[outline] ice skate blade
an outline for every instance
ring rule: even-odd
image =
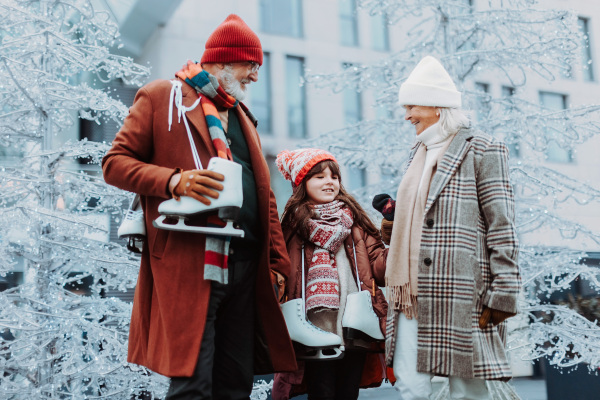
[[[192,217],[214,212],[218,211],[220,219],[230,219],[235,220],[239,214],[241,208],[237,205],[229,206],[218,205],[222,204],[222,200],[216,199],[211,199],[211,205],[206,205],[195,199],[188,196],[181,196],[179,200],[171,199],[164,201],[159,205],[158,210],[159,214],[175,217]]]
[[[345,339],[354,340],[358,339],[361,340],[368,342],[375,342],[382,341],[385,339],[384,337],[378,338],[371,337],[371,336],[359,330],[353,328],[345,327],[343,329],[343,335]]]
[[[340,359],[344,357],[344,346],[338,346],[319,348],[305,346],[297,342],[292,341],[297,360],[311,360],[318,361],[333,360]]]
[[[141,254],[143,250],[143,245],[145,240],[145,236],[136,235],[132,235],[128,237],[128,241],[126,246],[128,250],[132,252],[137,254]]]
[[[226,226],[222,227],[213,227],[191,226],[186,224],[184,218],[175,217],[173,216],[162,215],[153,221],[153,226],[160,229],[183,232],[198,233],[217,236],[244,237],[244,230],[233,228],[233,222],[228,220]],[[176,218],[179,220],[174,224],[169,224],[164,222],[169,218]]]

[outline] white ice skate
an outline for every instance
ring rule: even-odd
[[[300,298],[281,304],[281,308],[291,339],[294,343],[297,358],[306,360],[309,359],[335,359],[343,357],[343,351],[342,340],[338,335],[323,330],[310,323],[305,317],[304,306],[304,300]]]
[[[378,317],[373,309],[371,293],[367,290],[361,290],[359,275],[356,258],[356,247],[353,245],[354,253],[354,261],[358,292],[348,294],[346,298],[346,303],[342,320],[342,326],[344,337],[350,340],[358,339],[369,342],[380,341],[385,339],[380,326]],[[374,280],[371,285],[375,285]]]
[[[294,299],[280,305],[287,327],[289,334],[294,346],[297,358],[301,360],[329,360],[342,358],[344,349],[342,338],[334,333],[328,332],[317,327],[306,320],[305,301],[305,296],[304,245],[301,250],[302,258],[302,298]]]
[[[161,229],[198,233],[223,236],[244,237],[244,231],[233,226],[233,222],[237,217],[243,202],[242,181],[242,170],[241,165],[220,157],[212,157],[209,162],[207,169],[223,174],[225,178],[222,183],[224,187],[219,193],[219,199],[210,198],[212,204],[206,205],[188,196],[181,196],[179,200],[172,199],[159,204],[158,211],[161,215],[152,222],[154,226]],[[192,218],[200,214],[217,211],[219,217],[226,222],[226,226],[222,227],[194,226],[187,223]]]
[[[380,327],[379,320],[373,309],[370,291],[364,290],[357,292],[348,294],[346,298],[346,302],[344,314],[342,318],[342,325],[344,337],[348,339],[360,339],[369,342],[385,340]]]
[[[118,237],[128,239],[127,248],[131,251],[137,253],[141,253],[144,240],[145,241],[146,233],[144,217],[139,195],[136,194],[131,203],[117,232]]]

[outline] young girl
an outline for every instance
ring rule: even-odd
[[[346,192],[341,182],[340,171],[336,160],[332,154],[324,150],[308,148],[291,151],[283,151],[277,157],[277,165],[284,177],[292,182],[293,192],[285,207],[281,223],[292,268],[286,287],[287,300],[302,298],[302,273],[304,269],[306,319],[317,327],[342,337],[344,347],[343,358],[339,359],[299,361],[300,370],[295,373],[276,374],[272,394],[274,400],[282,400],[306,391],[309,399],[358,399],[359,387],[379,386],[386,373],[380,354],[372,352],[374,348],[380,352],[384,342],[368,343],[343,337],[342,321],[348,294],[367,289],[371,296],[372,307],[379,320],[379,326],[385,333],[386,300],[378,285],[383,285],[387,253],[377,229],[357,201]]]

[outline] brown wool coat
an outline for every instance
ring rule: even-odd
[[[384,285],[385,270],[388,251],[380,239],[372,237],[361,228],[355,225],[351,228],[351,233],[344,242],[344,248],[351,267],[353,277],[356,279],[356,269],[354,259],[354,246],[356,250],[356,257],[361,285],[361,290],[367,290],[372,293],[375,284],[375,297],[372,297],[373,303],[373,308],[379,319],[382,332],[386,332],[386,318],[388,306],[383,293],[379,287]],[[297,233],[283,230],[293,272],[289,276],[286,289],[288,298],[290,300],[302,297],[302,247],[304,243],[305,263],[312,258],[314,250],[314,243],[304,242]],[[378,387],[384,379],[388,378],[394,381],[392,369],[386,368],[383,354],[370,352],[367,356],[360,384],[361,388]],[[299,370],[292,373],[276,374],[272,395],[275,400],[281,400],[307,392],[303,378],[302,364]],[[308,271],[308,264],[305,264],[305,275]]]
[[[203,279],[205,240],[201,234],[168,231],[154,228],[151,222],[158,217],[157,206],[169,198],[168,183],[176,168],[187,170],[195,168],[184,122],[177,119],[177,111],[170,102],[171,81],[159,80],[150,83],[139,90],[129,114],[102,163],[106,182],[122,189],[140,194],[146,223],[147,237],[142,254],[139,276],[134,299],[129,338],[128,361],[145,366],[165,376],[191,376],[195,367],[203,334],[211,287],[210,282]],[[291,341],[270,280],[270,268],[287,277],[289,273],[289,260],[280,226],[274,195],[270,187],[269,171],[263,155],[255,126],[239,105],[236,110],[251,156],[255,176],[259,216],[263,234],[262,247],[256,249],[259,261],[256,283],[257,324],[255,330],[255,374],[293,370],[297,368]],[[201,106],[186,114],[202,164],[205,168],[210,158],[216,155]],[[184,105],[190,107],[197,98],[196,92],[184,82],[182,89]],[[168,111],[173,106],[173,123],[169,132]]]

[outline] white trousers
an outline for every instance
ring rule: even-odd
[[[433,374],[417,372],[417,341],[418,327],[416,319],[408,319],[401,313],[396,323],[396,332],[395,351],[393,357],[393,368],[396,379],[395,388],[398,392],[400,400],[429,400],[433,397],[431,380],[434,376]],[[450,376],[449,380],[450,398],[455,399],[484,400],[491,399],[484,379],[467,379]]]

